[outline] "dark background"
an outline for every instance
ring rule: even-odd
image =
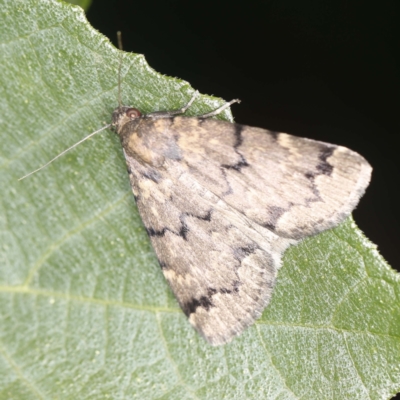
[[[400,154],[399,150],[400,62],[399,33],[400,2],[396,0],[381,0],[377,2],[335,0],[331,1],[287,0],[231,2],[205,0],[200,3],[186,0],[164,1],[123,1],[95,0],[86,14],[92,25],[116,43],[116,30],[122,30],[124,50],[144,54],[150,66],[159,72],[186,80],[202,93],[213,94],[225,99],[240,98],[242,103],[232,107],[236,122],[284,132],[346,146],[362,154],[374,167],[372,183],[354,214],[357,223],[371,241],[377,244],[382,255],[395,268],[400,269],[400,197],[399,190]]]

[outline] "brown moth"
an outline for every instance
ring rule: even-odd
[[[197,91],[188,104],[177,111],[155,112],[143,116],[137,108],[120,106],[114,110],[111,125],[120,138],[127,163],[130,181],[140,214],[164,274],[182,309],[195,329],[212,345],[221,345],[230,341],[258,318],[270,300],[283,253],[288,246],[302,239],[338,225],[352,212],[369,183],[372,168],[362,156],[344,147],[243,125],[210,119],[237,100],[233,100],[211,113],[196,117],[178,116],[189,108],[196,96]]]

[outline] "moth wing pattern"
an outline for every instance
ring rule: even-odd
[[[270,300],[282,254],[287,247],[301,239],[337,225],[349,215],[362,195],[370,179],[371,168],[362,156],[346,148],[289,135],[216,120],[185,117],[128,121],[119,131],[129,172],[132,189],[143,221],[163,271],[181,307],[196,330],[211,344],[216,345],[227,343],[257,319]]]
[[[298,239],[315,234],[335,226],[346,218],[355,207],[370,181],[371,167],[362,156],[344,147],[242,125],[209,119],[201,122],[198,130],[182,137],[179,142],[185,150],[184,157],[185,161],[191,164],[193,171],[202,171],[196,174],[196,179],[215,193],[224,198],[225,202],[258,224],[265,227],[283,237]],[[179,121],[183,131],[193,124],[187,118]]]

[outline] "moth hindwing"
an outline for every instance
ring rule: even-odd
[[[143,115],[136,108],[120,106],[113,111],[112,125],[121,140],[128,168],[130,181],[140,214],[164,274],[184,312],[195,329],[212,345],[224,344],[240,333],[258,318],[270,300],[283,253],[290,244],[333,227],[341,222],[352,212],[369,183],[372,168],[362,156],[346,148],[286,134],[217,120],[209,119],[234,101],[211,113],[197,117],[180,116],[194,101],[196,93],[188,104],[180,110]]]

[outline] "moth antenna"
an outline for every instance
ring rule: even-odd
[[[112,126],[109,124],[100,129],[94,132],[93,132],[87,136],[70,147],[63,151],[51,160],[42,166],[37,169],[18,179],[18,181],[20,181],[35,173],[44,168],[63,155],[72,149],[88,139],[98,133]]]
[[[119,50],[123,51],[122,39],[122,35],[121,31],[117,31],[117,35],[118,45]]]
[[[118,99],[119,107],[123,106],[122,105],[121,92],[121,78],[122,58],[122,53],[123,49],[122,42],[122,36],[121,31],[118,31],[117,34],[118,45],[120,52],[119,68],[118,73]]]

